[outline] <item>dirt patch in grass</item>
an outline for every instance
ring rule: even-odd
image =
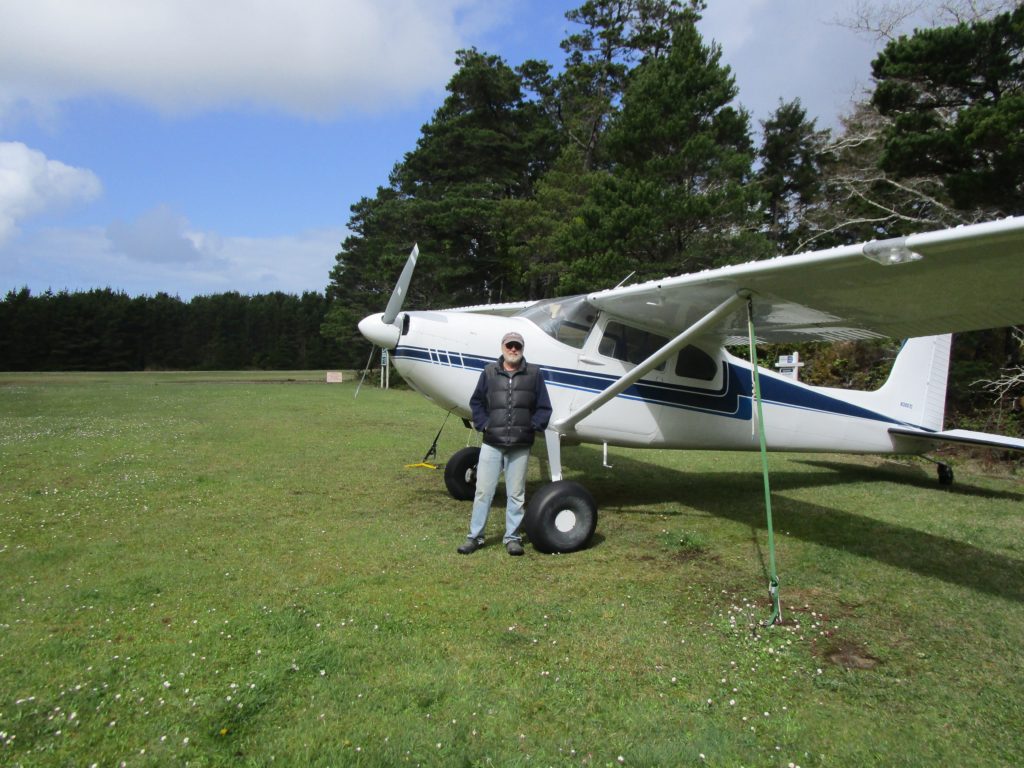
[[[703,550],[695,549],[693,550],[681,550],[672,554],[671,559],[675,562],[687,562],[707,556],[707,553]]]
[[[840,641],[826,649],[823,655],[832,663],[847,669],[869,670],[874,669],[882,662],[864,649],[854,643]]]

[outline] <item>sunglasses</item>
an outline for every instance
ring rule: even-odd
[[[522,350],[523,346],[521,343],[514,341],[505,344],[505,347],[508,349],[517,351]]]

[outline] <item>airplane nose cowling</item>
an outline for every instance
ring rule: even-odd
[[[383,322],[383,313],[365,317],[358,325],[358,329],[363,336],[372,343],[383,348],[392,349],[397,345],[400,335],[399,325],[387,324]]]

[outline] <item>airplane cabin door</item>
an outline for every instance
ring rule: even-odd
[[[581,408],[597,394],[631,371],[638,364],[668,342],[667,338],[601,315],[579,355],[579,384],[572,403],[572,411]],[[656,411],[660,408],[643,395],[646,386],[663,382],[665,375],[663,366],[645,375],[640,386],[633,387],[582,421],[578,428],[582,431],[598,430],[601,434],[594,438],[614,443],[617,435],[631,444],[639,437],[654,438],[659,430]]]

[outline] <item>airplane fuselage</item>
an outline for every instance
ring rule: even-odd
[[[606,318],[599,318],[578,348],[558,340],[524,317],[501,317],[453,311],[419,311],[406,313],[403,331],[391,355],[394,365],[408,383],[440,407],[468,418],[470,397],[484,366],[498,358],[500,338],[511,329],[524,335],[526,359],[542,367],[554,410],[552,422],[571,414],[634,367],[628,360],[617,359],[609,336],[612,331]],[[563,434],[564,441],[647,448],[738,450],[758,450],[751,365],[722,348],[695,350],[692,346],[687,354],[697,362],[693,376],[675,356]],[[913,452],[887,431],[893,425],[911,424],[857,403],[841,396],[841,391],[811,387],[760,367],[766,439],[771,450],[870,453]]]

